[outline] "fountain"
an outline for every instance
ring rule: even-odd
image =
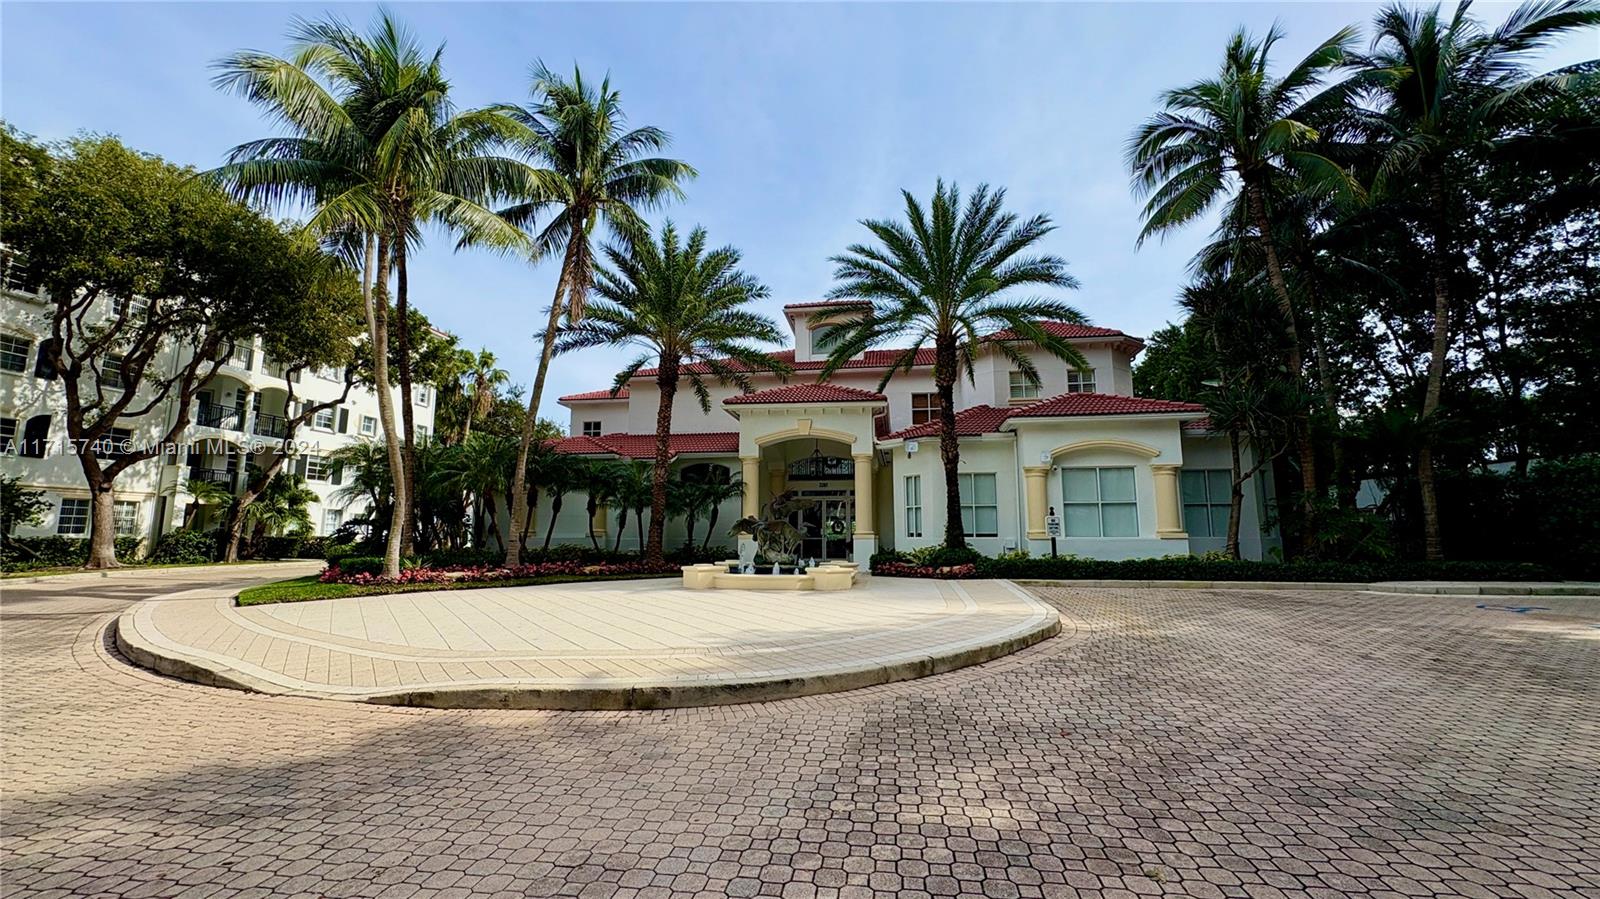
[[[742,519],[734,524],[729,533],[741,537],[738,560],[683,566],[683,587],[695,589],[730,589],[838,591],[850,589],[861,577],[857,563],[834,560],[822,561],[800,559],[798,553],[803,537],[789,520],[792,514],[809,506],[812,501],[785,492],[768,504],[765,518],[753,516]],[[764,559],[771,562],[771,570],[758,570],[755,563],[758,552]]]

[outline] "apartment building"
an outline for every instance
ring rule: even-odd
[[[186,425],[172,450],[129,467],[116,481],[116,525],[119,535],[141,536],[147,548],[164,534],[188,523],[207,529],[220,523],[223,507],[196,505],[188,485],[204,480],[237,493],[244,487],[248,467],[277,453],[289,418],[299,410],[290,406],[290,383],[284,365],[263,354],[259,340],[237,343],[191,404]],[[66,444],[64,386],[40,349],[49,336],[51,305],[25,266],[7,256],[0,279],[0,465],[7,476],[19,476],[26,487],[44,491],[53,507],[39,526],[17,528],[18,536],[58,534],[72,539],[89,536],[89,496],[80,464]],[[327,459],[337,448],[382,437],[376,393],[357,386],[340,405],[320,413],[296,432],[297,450],[286,469],[302,474],[318,499],[310,506],[314,534],[329,535],[345,521],[367,513],[367,500],[345,495],[342,472]],[[178,417],[178,398],[170,396],[145,415],[119,421],[107,448],[159,442]],[[337,399],[344,390],[342,371],[306,371],[294,376],[295,402],[319,403]],[[419,438],[426,438],[433,430],[435,394],[431,386],[417,385],[414,390],[415,421]],[[175,342],[164,352],[169,373],[189,360],[189,348]],[[113,317],[121,301],[105,301],[97,313]],[[112,356],[98,377],[114,380],[116,359]]]

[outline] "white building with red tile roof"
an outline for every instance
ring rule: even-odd
[[[1031,384],[1005,355],[985,345],[976,349],[972,375],[955,386],[960,514],[969,545],[990,555],[1022,548],[1036,555],[1056,551],[1097,558],[1124,559],[1221,550],[1225,541],[1231,486],[1229,441],[1211,431],[1203,406],[1133,395],[1131,364],[1145,343],[1118,329],[1049,321],[1043,327],[1073,344],[1088,365],[1074,370],[1041,349],[1023,350],[1039,372],[1040,384]],[[945,517],[944,473],[940,453],[932,350],[870,349],[819,380],[828,359],[815,340],[820,330],[864,304],[851,301],[817,301],[783,307],[796,344],[771,355],[793,369],[786,379],[774,371],[750,371],[750,391],[707,378],[712,407],[708,414],[690,390],[676,392],[669,449],[676,473],[741,480],[747,489],[718,513],[722,523],[758,512],[779,495],[793,493],[815,501],[795,519],[806,536],[805,557],[861,559],[881,548],[908,550],[942,543]],[[552,444],[560,452],[602,459],[653,459],[659,395],[653,369],[643,369],[620,391],[603,388],[558,399],[571,413],[570,437]],[[1245,484],[1240,547],[1252,559],[1269,553],[1277,538],[1265,524],[1271,474],[1264,470]],[[603,512],[589,521],[582,500],[565,502],[555,532],[558,540],[578,543],[616,526]],[[683,521],[668,522],[668,546],[686,539]],[[1002,330],[981,343],[1024,340]],[[624,533],[619,545],[630,549],[636,538]],[[733,539],[717,533],[711,540],[733,546]]]

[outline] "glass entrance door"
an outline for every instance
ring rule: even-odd
[[[803,535],[801,555],[805,559],[828,560],[845,560],[850,556],[853,545],[853,495],[829,495],[825,496],[806,496],[814,503],[808,508],[797,512],[792,522]]]

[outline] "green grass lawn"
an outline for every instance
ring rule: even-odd
[[[456,582],[441,584],[363,585],[322,583],[313,575],[246,588],[237,597],[237,605],[242,606],[339,598],[353,596],[517,586],[528,586],[563,583],[679,577],[674,574],[651,575],[635,574],[613,575],[550,575],[538,577],[512,578],[491,582]]]

